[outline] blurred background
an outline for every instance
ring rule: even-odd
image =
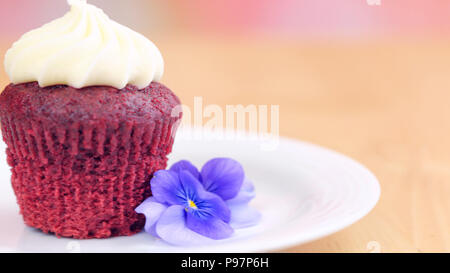
[[[421,35],[437,35],[448,34],[450,30],[450,2],[445,0],[432,0],[428,1],[414,0],[295,0],[179,0],[90,0],[88,2],[103,8],[111,17],[137,30],[172,35],[177,32],[189,32],[220,35],[224,34],[254,36],[282,36],[291,38],[332,37],[357,37]],[[10,1],[2,0],[1,18],[0,20],[2,33],[17,35],[59,16],[67,10],[66,0],[20,0]]]
[[[382,197],[375,210],[366,218],[349,228],[319,241],[296,247],[285,251],[369,252],[374,241],[383,252],[405,251],[410,252],[450,251],[450,145],[448,138],[450,131],[450,0],[177,0],[87,0],[104,10],[111,18],[144,34],[160,48],[166,63],[166,71],[162,82],[171,88],[186,105],[193,105],[193,96],[203,96],[204,104],[269,104],[280,105],[280,131],[282,135],[317,143],[351,156],[364,164],[376,174],[382,186]],[[0,0],[0,53],[1,57],[21,34],[63,15],[69,9],[65,0]],[[9,84],[3,66],[0,70],[0,89]]]

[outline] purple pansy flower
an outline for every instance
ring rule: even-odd
[[[136,208],[136,212],[145,214],[146,219],[145,228],[147,232],[172,244],[179,245],[205,244],[216,240],[230,237],[234,231],[233,228],[241,228],[256,225],[261,215],[255,210],[247,205],[255,195],[254,188],[250,180],[245,177],[243,168],[237,161],[226,158],[216,158],[207,162],[200,171],[188,161],[183,160],[176,163],[168,170],[163,170],[156,172],[150,183],[153,195]]]

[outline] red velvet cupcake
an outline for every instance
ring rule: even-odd
[[[12,168],[12,184],[26,224],[57,235],[78,238],[100,238],[118,235],[130,235],[137,232],[143,227],[144,218],[134,212],[134,208],[150,195],[149,180],[155,171],[166,167],[167,155],[171,150],[175,126],[180,116],[171,117],[172,109],[180,103],[177,97],[166,87],[158,83],[153,83],[141,90],[130,85],[122,89],[101,86],[76,89],[66,86],[55,86],[42,88],[35,82],[8,86],[0,96],[0,116],[3,138],[7,145],[8,162]]]
[[[5,59],[6,70],[12,82],[0,95],[0,119],[3,138],[7,145],[7,156],[12,172],[12,185],[26,225],[60,236],[76,238],[101,238],[133,234],[141,230],[144,224],[144,217],[133,211],[143,200],[151,195],[149,181],[155,171],[166,168],[167,156],[171,151],[177,124],[182,114],[173,110],[181,102],[168,88],[156,81],[162,76],[163,64],[159,51],[152,43],[142,36],[112,21],[99,9],[79,0],[71,0],[72,10],[65,16],[26,34],[9,50]],[[79,33],[63,31],[67,25],[79,23],[84,13],[95,17],[99,25],[85,25],[87,38],[79,37]],[[104,34],[100,39],[94,35]],[[99,52],[91,52],[92,47]],[[78,39],[75,45],[73,39]]]

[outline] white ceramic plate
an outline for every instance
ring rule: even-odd
[[[10,172],[4,155],[5,143],[0,142],[0,251],[29,252],[258,252],[273,251],[315,240],[345,228],[365,216],[376,204],[380,194],[379,185],[374,175],[363,166],[349,158],[329,150],[314,145],[285,138],[276,139],[258,138],[254,136],[239,134],[223,135],[219,132],[182,130],[178,135],[169,164],[181,159],[187,159],[200,166],[212,157],[232,157],[243,164],[247,176],[253,180],[258,194],[251,204],[262,213],[262,220],[258,226],[237,230],[231,238],[206,246],[191,248],[182,248],[169,245],[143,232],[134,236],[95,240],[60,239],[25,226],[20,215],[10,183]]]

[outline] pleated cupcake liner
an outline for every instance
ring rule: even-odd
[[[7,145],[7,159],[12,171],[12,185],[24,220],[27,225],[58,236],[84,239],[91,238],[105,238],[113,236],[129,235],[139,232],[144,224],[144,217],[133,210],[146,198],[151,195],[149,181],[154,172],[166,168],[167,156],[171,151],[177,119],[169,118],[141,123],[131,121],[113,122],[106,120],[74,122],[63,128],[44,120],[20,120],[10,116],[1,118],[3,138]]]

